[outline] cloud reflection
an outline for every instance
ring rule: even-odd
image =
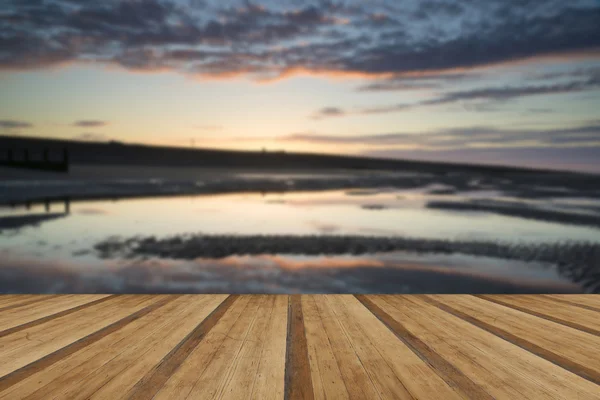
[[[581,292],[576,286],[561,282],[516,280],[487,276],[460,269],[406,264],[380,259],[351,259],[324,257],[300,260],[280,256],[232,257],[220,260],[202,259],[183,261],[150,259],[144,260],[106,262],[100,265],[82,268],[77,264],[54,260],[43,261],[6,256],[0,264],[0,292],[5,293],[566,293]]]

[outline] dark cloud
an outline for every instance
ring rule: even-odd
[[[367,156],[424,161],[422,160],[461,163],[468,162],[474,164],[501,165],[518,165],[523,167],[564,170],[582,171],[594,173],[600,173],[600,167],[597,161],[600,157],[600,146],[552,147],[531,145],[526,147],[473,148],[462,148],[427,150],[406,150],[394,148],[386,149],[375,149],[366,151],[362,154]]]
[[[571,2],[503,0],[476,2],[468,0],[381,1],[366,5],[358,1],[339,1],[301,2],[292,0],[251,2],[244,0],[224,2],[211,1],[139,0],[97,2],[56,0],[38,1],[7,0],[0,15],[0,68],[11,69],[39,68],[70,62],[112,63],[131,70],[167,69],[187,74],[221,75],[246,74],[259,78],[283,76],[299,70],[321,73],[403,74],[426,71],[449,71],[463,68],[475,68],[528,59],[532,57],[586,52],[597,56],[600,45],[600,7],[591,5],[585,0]],[[396,89],[416,88],[420,85],[395,82]],[[385,90],[395,86],[374,86],[369,90]],[[432,88],[433,82],[424,85]]]
[[[348,136],[342,136],[311,134],[293,134],[280,139],[284,141],[300,141],[324,144],[356,144],[380,147],[410,147],[426,150],[444,150],[457,148],[478,147],[518,147],[541,146],[551,147],[556,146],[576,146],[584,143],[592,147],[600,147],[600,121],[592,121],[587,124],[566,128],[538,129],[502,129],[483,126],[479,127],[444,129],[435,131],[416,133],[397,133]]]
[[[411,90],[434,89],[442,88],[444,85],[471,79],[479,78],[482,75],[475,73],[461,73],[445,74],[437,74],[412,77],[400,76],[379,80],[359,87],[358,91],[368,92],[371,91],[394,91]]]
[[[109,124],[108,123],[107,121],[93,120],[80,120],[73,123],[73,126],[80,127],[92,128],[97,127],[103,127]]]
[[[405,73],[415,71],[433,71],[480,67],[538,56],[588,50],[596,51],[600,45],[600,29],[597,22],[600,17],[600,10],[564,9],[554,15],[533,17],[526,13],[518,18],[494,21],[494,26],[480,26],[472,32],[466,32],[452,39],[445,39],[441,37],[432,37],[425,42],[417,44],[400,40],[394,43],[384,42],[363,52],[346,57],[341,60],[346,69],[374,73]],[[400,39],[405,31],[398,31]]]
[[[528,76],[530,80],[538,81],[560,79],[567,79],[569,80],[585,78],[590,79],[600,80],[600,67],[589,67],[587,68],[578,68],[570,70],[557,72],[533,73]]]
[[[369,91],[396,91],[415,90],[432,89],[441,88],[439,83],[411,82],[405,82],[396,80],[392,81],[391,80],[386,82],[378,82],[362,86],[357,90],[366,92]]]
[[[24,129],[29,128],[33,126],[32,124],[24,121],[8,120],[0,120],[0,129]]]
[[[326,107],[317,111],[314,116],[315,119],[318,119],[326,117],[335,117],[342,116],[346,114],[346,112],[340,108],[334,107]]]
[[[332,116],[351,115],[366,115],[399,112],[422,107],[445,105],[449,105],[457,103],[466,103],[465,108],[472,111],[493,111],[495,105],[503,103],[509,100],[531,96],[575,93],[600,89],[600,75],[597,71],[586,76],[581,75],[583,79],[579,79],[566,82],[532,85],[528,84],[486,87],[464,90],[450,91],[433,98],[414,103],[403,103],[351,110],[346,112],[332,115],[322,111],[336,108],[328,107],[317,111],[313,118],[320,119]],[[365,86],[361,90],[397,90],[404,85],[420,85],[423,79],[416,79],[415,83],[408,82],[404,78],[387,80],[382,83],[376,83]],[[564,74],[564,76],[576,76],[574,75]]]
[[[600,80],[596,77],[592,77],[587,80],[549,85],[517,86],[494,87],[450,92],[438,98],[421,102],[420,105],[432,105],[447,104],[467,100],[482,100],[503,101],[526,96],[530,96],[579,92],[600,87]]]
[[[424,1],[420,3],[417,9],[413,12],[413,16],[418,19],[425,19],[439,17],[440,14],[444,14],[453,17],[457,17],[464,12],[464,7],[459,1],[453,2],[442,1],[436,0],[430,0],[428,1]]]

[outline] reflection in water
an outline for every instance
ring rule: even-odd
[[[568,212],[546,209],[536,208],[521,204],[516,205],[506,204],[495,202],[488,204],[473,201],[464,202],[432,201],[427,203],[427,208],[460,211],[472,211],[493,213],[526,219],[553,222],[558,222],[564,224],[600,227],[600,215],[593,212],[593,210],[583,210],[588,212]]]
[[[455,182],[451,185],[457,193],[450,194],[448,186],[414,185],[409,188],[378,187],[349,190],[271,194],[252,193],[187,197],[142,198],[116,201],[104,200],[72,201],[69,214],[44,213],[45,203],[30,203],[30,209],[0,207],[0,291],[34,292],[137,291],[326,292],[388,293],[401,292],[486,292],[591,291],[600,290],[598,274],[600,255],[599,230],[596,226],[566,225],[560,220],[528,220],[518,215],[501,215],[485,212],[459,212],[426,208],[427,202],[444,200],[487,204],[498,192],[480,190],[483,184],[478,182],[475,188]],[[575,208],[600,206],[599,202],[589,197],[579,203],[570,198],[518,199],[494,197],[494,201],[516,207],[520,204],[528,209],[543,209],[545,214],[568,204]],[[495,257],[494,268],[483,266],[490,257]],[[308,262],[300,263],[299,255],[313,255]],[[265,254],[289,254],[282,258],[266,258]],[[479,256],[453,259],[458,254]],[[538,264],[550,266],[539,273]],[[579,283],[575,287],[563,282],[570,281]],[[522,271],[537,272],[526,276]],[[449,265],[451,259],[460,261]]]
[[[289,257],[275,256],[247,257],[231,257],[220,260],[200,259],[184,261],[154,259],[104,262],[93,267],[83,268],[76,264],[59,261],[40,261],[15,258],[9,255],[0,265],[0,292],[9,293],[549,293],[576,293],[580,291],[577,286],[562,282],[540,268],[537,277],[531,274],[506,276],[508,271],[487,274],[474,269],[433,267],[414,263],[401,263],[380,257],[353,259],[324,257],[295,260]]]
[[[24,215],[6,216],[0,217],[0,232],[4,230],[18,229],[29,226],[38,226],[42,223],[62,218],[68,215],[65,213],[49,213],[45,214],[34,214]]]
[[[600,263],[600,245],[591,243],[568,243],[516,244],[496,242],[432,240],[396,237],[334,236],[328,235],[310,236],[226,236],[189,235],[157,239],[153,237],[109,238],[95,245],[95,249],[102,259],[115,258],[157,257],[175,259],[195,259],[199,257],[221,258],[233,255],[290,254],[327,255],[339,255],[350,254],[354,255],[377,254],[401,251],[411,254],[459,254],[494,258],[507,261],[539,262],[554,266],[563,275],[580,284],[588,291],[600,291],[600,280],[598,274]],[[511,270],[506,265],[505,270]]]

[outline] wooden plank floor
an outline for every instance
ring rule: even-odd
[[[477,296],[463,295],[280,295],[71,295],[52,296],[0,295],[0,399],[425,399],[600,399],[600,295]]]

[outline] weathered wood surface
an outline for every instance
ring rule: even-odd
[[[480,399],[600,399],[600,296],[546,295],[542,296],[396,295],[75,295],[48,296],[0,295],[0,399],[349,399],[475,398]]]

